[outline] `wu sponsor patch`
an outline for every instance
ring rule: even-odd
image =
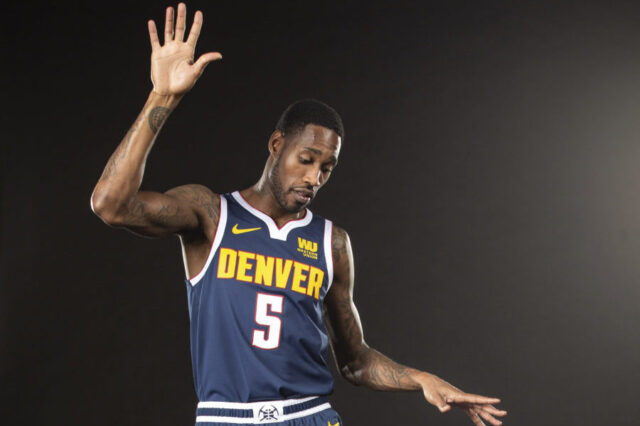
[[[298,246],[297,250],[303,254],[306,257],[316,260],[318,259],[318,255],[317,250],[318,250],[318,246],[317,242],[313,242],[300,237],[298,237]]]

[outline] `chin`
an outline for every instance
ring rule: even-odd
[[[285,207],[286,210],[293,213],[297,213],[303,210],[310,204],[311,200],[310,200],[306,202],[300,202],[294,198],[291,200],[286,200],[288,201],[286,206]]]
[[[293,213],[298,213],[304,210],[309,204],[309,202],[308,202],[301,204],[297,202],[293,202],[293,204],[287,206],[286,210]]]

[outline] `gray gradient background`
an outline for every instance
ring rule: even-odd
[[[636,2],[448,2],[382,3],[189,2],[189,15],[201,7],[206,20],[197,51],[220,50],[224,61],[212,64],[166,124],[149,159],[143,189],[160,190],[195,181],[222,192],[248,186],[258,178],[267,154],[266,142],[282,109],[295,99],[314,96],[334,106],[343,116],[347,134],[338,169],[312,206],[313,212],[329,217],[350,232],[357,270],[355,295],[368,343],[397,361],[438,374],[466,391],[502,397],[506,425],[636,425],[640,423],[640,329],[640,196],[640,5]],[[192,425],[195,403],[188,344],[188,314],[178,240],[148,240],[106,226],[89,210],[89,196],[103,166],[143,104],[150,89],[147,18],[162,20],[164,3],[72,3],[10,5],[3,18],[2,184],[0,318],[0,422],[4,425]],[[381,393],[351,386],[338,376],[331,400],[347,425],[472,425],[461,412],[441,414],[417,393]]]

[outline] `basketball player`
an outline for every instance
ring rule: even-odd
[[[496,417],[507,413],[492,406],[501,400],[466,393],[434,375],[398,364],[365,344],[358,312],[353,302],[354,270],[348,233],[306,209],[320,188],[326,183],[338,161],[344,131],[340,117],[332,108],[314,99],[294,103],[285,110],[268,141],[269,155],[261,178],[253,187],[220,195],[201,185],[184,185],[159,193],[139,190],[147,157],[163,123],[211,62],[222,58],[219,52],[209,52],[192,61],[203,18],[198,10],[185,42],[186,5],[178,5],[174,29],[174,8],[167,7],[163,46],[159,40],[154,21],[147,22],[152,47],[151,70],[153,88],[139,116],[109,160],[90,198],[93,211],[107,224],[150,237],[177,235],[182,244],[191,326],[191,348],[195,387],[199,401],[195,423],[200,426],[228,424],[341,425],[341,419],[326,399],[333,389],[333,380],[326,364],[329,341],[342,376],[353,384],[386,391],[405,390],[422,391],[426,400],[444,413],[454,407],[464,410],[476,425],[484,425],[482,418],[494,425],[502,424]]]

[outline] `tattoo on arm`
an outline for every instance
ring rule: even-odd
[[[362,383],[372,389],[385,391],[402,390],[417,390],[421,388],[419,384],[412,378],[413,374],[418,372],[418,371],[395,362],[379,352],[372,348],[367,347],[366,351],[362,351],[361,360],[363,367],[360,379]]]
[[[129,149],[134,135],[139,131],[146,114],[146,110],[142,110],[135,121],[125,136],[124,142],[119,145],[109,160],[100,179],[107,179],[113,176],[118,170],[118,166],[125,156]],[[152,109],[148,114],[148,123],[153,133],[157,133],[166,120],[171,110],[169,108],[160,106]]]
[[[195,184],[192,184],[174,188],[166,193],[188,200],[193,204],[198,206],[216,225],[219,217],[219,201],[217,196],[209,189],[203,185]]]
[[[333,260],[335,264],[339,264],[346,260],[347,255],[346,250],[346,242],[347,236],[346,231],[334,225],[333,229],[332,248],[333,256]]]
[[[159,106],[152,109],[149,114],[149,125],[153,133],[157,133],[159,129],[164,123],[170,111],[169,108]]]
[[[171,234],[178,234],[193,241],[208,237],[215,233],[219,216],[219,205],[218,196],[203,185],[190,184],[170,189],[159,198],[157,193],[142,191],[135,197],[131,198],[123,218],[127,229],[140,235],[154,237],[165,236]]]
[[[355,313],[355,307],[352,302],[353,292],[353,265],[351,257],[351,252],[346,231],[334,225],[333,229],[332,248],[335,276],[334,281],[339,281],[335,289],[335,297],[333,299],[333,306],[336,311],[336,317],[340,323],[339,326],[341,333],[340,339],[346,344],[348,348],[355,348],[363,343],[361,324]]]
[[[163,224],[168,224],[179,221],[185,214],[178,205],[166,203],[162,203],[160,206],[155,208],[152,215],[149,215],[149,206],[147,202],[137,196],[131,199],[127,216],[130,219],[134,219],[140,217],[149,216],[149,219],[152,219],[154,223]]]
[[[101,179],[107,179],[111,177],[116,173],[117,173],[119,164],[125,156],[131,144],[132,137],[139,129],[144,119],[144,110],[138,116],[133,124],[125,135],[124,142],[120,144],[110,158],[102,174]]]

